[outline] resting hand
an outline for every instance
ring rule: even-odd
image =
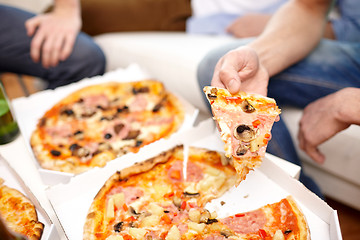
[[[357,121],[360,121],[359,108],[360,103],[359,96],[360,90],[355,88],[346,88],[322,98],[308,105],[304,110],[303,115],[300,121],[300,126],[298,136],[300,147],[303,150],[315,161],[322,164],[325,160],[324,154],[319,151],[318,146],[335,135],[337,133],[349,127],[353,123],[358,124],[355,119],[357,118]]]
[[[68,58],[72,51],[78,33],[79,33],[81,26],[81,20],[80,15],[77,10],[71,9],[55,9],[53,12],[36,16],[26,21],[25,25],[29,36],[33,36],[30,49],[30,55],[34,62],[39,62],[41,57],[42,65],[46,68],[56,66],[61,61],[63,61]]]
[[[264,29],[267,23],[271,17],[271,15],[259,14],[248,14],[238,18],[227,27],[227,32],[231,34],[235,37],[240,38],[254,37],[260,35]]]
[[[213,86],[225,88],[232,94],[238,93],[240,90],[245,92],[262,94],[262,95],[266,96],[267,92],[267,88],[269,77],[267,70],[263,67],[259,61],[257,53],[250,47],[244,46],[231,51],[224,55],[218,62],[215,67],[214,73],[211,84]]]

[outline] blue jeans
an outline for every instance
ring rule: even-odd
[[[308,104],[320,98],[346,87],[356,87],[360,88],[360,43],[343,42],[328,40],[322,40],[316,49],[306,58],[271,78],[268,87],[268,96],[276,99],[280,108],[284,106],[291,106],[303,108]],[[280,121],[275,123],[272,129],[272,139],[268,145],[267,151],[272,154],[279,157],[301,166],[301,163],[290,135],[284,121],[280,119]],[[215,65],[221,56],[223,56],[228,51],[250,42],[253,39],[237,40],[229,44],[213,50],[204,57],[198,68],[198,79],[201,90],[205,85],[210,85]],[[302,171],[300,177],[300,181],[309,189],[319,196],[324,198],[317,184]],[[207,101],[204,95],[204,101]]]
[[[28,36],[25,27],[25,21],[35,15],[32,13],[8,6],[0,5],[0,72],[9,72],[23,74],[38,77],[47,81],[48,85],[47,87],[52,89],[56,87],[80,80],[84,78],[103,74],[105,70],[105,57],[99,46],[95,44],[91,37],[83,33],[78,34],[73,51],[66,60],[61,62],[55,67],[44,68],[41,64],[33,62],[30,56],[30,45],[32,38]]]

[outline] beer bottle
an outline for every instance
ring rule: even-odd
[[[0,82],[0,144],[5,144],[10,142],[15,139],[19,132],[19,129],[16,121],[11,112],[11,110],[7,96],[5,91],[4,88]]]

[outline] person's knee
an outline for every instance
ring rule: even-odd
[[[101,75],[105,72],[106,60],[105,56],[103,52],[99,46],[88,36],[84,34],[80,34],[75,44],[73,52],[70,57],[69,60],[80,66],[87,69],[87,70],[92,76],[97,75]]]

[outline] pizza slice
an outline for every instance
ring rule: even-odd
[[[29,239],[36,240],[41,238],[44,228],[44,224],[39,221],[36,210],[33,204],[27,197],[17,190],[9,187],[4,184],[4,180],[0,177],[0,218],[3,222],[6,227],[10,230],[17,234],[21,234]]]
[[[225,144],[225,155],[230,158],[234,158],[234,165],[239,177],[238,182],[244,180],[249,171],[260,165],[264,157],[268,142],[271,138],[271,129],[275,120],[280,113],[280,109],[278,108],[274,99],[257,94],[252,94],[243,92],[233,95],[229,93],[226,89],[208,86],[203,89],[211,106],[214,117],[218,125],[222,140]]]

